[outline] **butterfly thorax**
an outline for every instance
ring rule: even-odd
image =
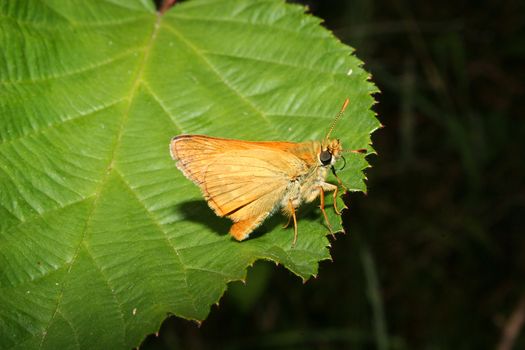
[[[305,171],[291,181],[286,192],[288,194],[281,200],[281,206],[286,214],[289,214],[289,202],[294,208],[298,208],[303,202],[311,202],[319,196],[320,189],[325,182],[329,170],[340,157],[342,148],[339,140],[336,139],[332,140],[326,140],[322,142],[315,141],[298,143],[292,152],[305,163]]]

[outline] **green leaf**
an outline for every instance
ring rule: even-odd
[[[375,88],[352,51],[319,25],[318,19],[304,13],[304,8],[275,0],[248,1],[206,0],[184,2],[160,16],[150,1],[110,0],[41,0],[0,2],[0,85],[0,348],[128,348],[138,345],[147,333],[155,332],[168,313],[194,320],[203,320],[225,290],[227,282],[245,278],[246,268],[259,258],[275,261],[304,279],[316,274],[319,260],[329,259],[327,231],[317,204],[307,205],[299,213],[299,236],[296,247],[292,247],[293,229],[281,227],[285,220],[278,214],[266,222],[249,240],[238,243],[227,235],[230,220],[216,217],[203,200],[198,188],[177,170],[168,152],[169,139],[184,132],[251,140],[283,140],[298,141],[322,139],[346,96],[352,101],[334,132],[346,149],[370,148],[370,135],[379,125],[371,109]],[[363,170],[368,165],[362,154],[348,154],[346,168],[340,175],[348,188],[365,191]],[[335,229],[340,229],[340,221],[327,202],[327,211]]]

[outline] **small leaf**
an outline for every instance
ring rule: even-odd
[[[169,139],[184,132],[251,140],[314,140],[322,138],[346,97],[352,102],[334,132],[346,149],[370,148],[370,135],[379,125],[371,109],[375,88],[353,52],[320,26],[317,18],[304,14],[304,8],[275,0],[245,1],[196,0],[177,5],[163,14],[156,13],[152,2],[144,0],[69,1],[53,0],[1,3],[0,42],[4,52],[0,59],[1,96],[0,113],[0,348],[130,348],[138,345],[146,334],[156,331],[168,313],[189,319],[204,320],[211,305],[219,300],[229,282],[246,276],[246,267],[258,259],[274,260],[305,280],[316,274],[319,261],[329,258],[327,231],[316,203],[299,210],[299,236],[296,247],[292,247],[293,229],[280,227],[285,221],[279,214],[267,221],[249,240],[239,243],[228,237],[229,219],[217,218],[207,206],[198,189],[177,170],[168,152]],[[368,166],[363,154],[348,154],[346,169],[339,174],[348,188],[365,191],[363,169]],[[327,195],[327,210],[334,229],[340,229],[340,218],[334,215]]]

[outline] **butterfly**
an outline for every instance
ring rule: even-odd
[[[288,218],[288,225],[293,219],[294,227],[294,236],[292,245],[296,244],[298,234],[296,210],[303,202],[310,203],[320,196],[320,208],[329,229],[333,234],[324,206],[324,192],[333,192],[333,203],[335,212],[340,215],[336,202],[339,187],[325,181],[330,169],[342,187],[342,183],[337,176],[334,165],[338,159],[342,157],[343,150],[340,140],[329,138],[335,125],[350,101],[346,99],[341,110],[334,120],[325,138],[321,141],[292,142],[282,141],[247,141],[214,137],[202,135],[180,135],[173,138],[170,143],[170,153],[180,171],[189,179],[199,186],[209,206],[219,217],[226,217],[234,221],[229,232],[238,241],[246,239],[264,220],[280,209]],[[350,150],[361,154],[366,150]]]

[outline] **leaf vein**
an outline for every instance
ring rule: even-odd
[[[280,26],[267,23],[255,22],[244,21],[236,19],[230,18],[217,18],[207,17],[189,16],[185,16],[177,13],[172,15],[174,17],[179,19],[183,19],[194,21],[198,21],[213,22],[238,24],[243,26],[258,27],[268,28],[272,30],[278,30],[282,32],[297,35],[305,35],[303,33],[285,28]],[[325,38],[328,36],[324,33],[321,35],[311,35],[310,38],[317,39],[321,38]]]
[[[176,121],[176,117],[175,119],[171,114],[168,109],[157,94],[156,94],[148,83],[144,82],[143,85],[146,89],[147,91],[153,98],[169,118],[168,118],[175,126],[179,131],[180,133],[184,133],[183,128],[183,127],[179,125]]]
[[[21,79],[17,80],[6,80],[0,81],[0,84],[8,85],[23,84],[30,84],[44,82],[52,80],[61,79],[68,77],[85,73],[91,71],[93,71],[99,68],[110,65],[119,61],[123,60],[128,57],[145,49],[144,47],[132,48],[132,49],[121,52],[114,56],[96,63],[94,64],[90,64],[82,68],[69,70],[61,73],[40,77],[24,80]]]
[[[290,64],[282,61],[259,58],[252,57],[248,56],[237,55],[218,52],[208,51],[203,51],[205,54],[210,55],[226,57],[236,59],[243,60],[247,60],[262,63],[264,63],[286,67],[301,70],[303,75],[305,70],[310,72],[327,75],[330,79],[331,78],[338,75],[343,77],[347,77],[346,72],[336,72],[325,70],[320,69],[316,69],[310,66]]]
[[[264,122],[270,126],[270,129],[274,130],[271,121],[267,117],[264,112],[258,109],[247,97],[242,94],[235,88],[232,85],[217,69],[209,60],[203,53],[201,49],[196,46],[192,43],[181,33],[174,27],[172,25],[166,24],[166,28],[171,32],[184,43],[195,52],[195,53],[209,68],[224,84],[227,88],[231,91],[246,105],[255,112],[255,115],[258,115]]]
[[[124,99],[120,99],[115,101],[112,101],[108,104],[97,106],[86,111],[82,112],[75,116],[70,117],[66,116],[66,119],[62,119],[56,122],[48,124],[48,125],[33,129],[28,132],[24,133],[12,138],[3,139],[0,143],[0,147],[26,137],[37,135],[47,130],[52,129],[69,122],[77,121],[85,117],[92,116],[98,112],[103,111],[112,107],[125,100]]]
[[[126,342],[126,331],[124,314],[123,309],[123,305],[119,301],[114,289],[110,283],[109,278],[105,274],[101,267],[100,267],[86,242],[83,242],[83,246],[85,247],[86,251],[91,258],[95,266],[98,270],[107,286],[115,302],[118,306],[118,310],[120,318],[122,322],[123,336],[122,340],[124,345]]]
[[[122,173],[121,174],[119,170],[115,170],[131,193],[142,206],[144,210],[152,222],[163,235],[165,240],[168,245],[174,252],[184,272],[184,279],[186,288],[186,293],[192,302],[193,308],[196,314],[197,312],[196,302],[194,294],[190,290],[187,278],[188,274],[187,272],[187,268],[184,263],[178,249],[174,245],[169,238],[167,233],[158,221],[154,216],[152,212],[146,207],[146,205],[126,180]]]

